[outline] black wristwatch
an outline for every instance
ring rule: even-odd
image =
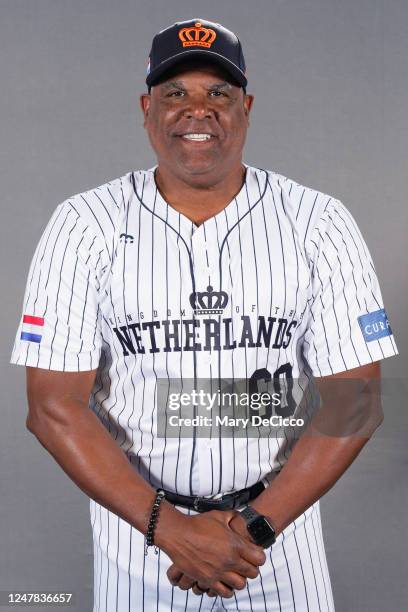
[[[247,525],[247,529],[253,541],[264,548],[268,548],[275,542],[276,538],[274,529],[265,516],[258,513],[255,509],[248,505],[244,509],[240,511],[241,514],[245,520]]]

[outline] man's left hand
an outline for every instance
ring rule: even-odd
[[[194,594],[201,595],[205,592],[210,597],[216,597],[218,594],[210,589],[208,591],[203,587],[202,589],[197,582],[181,572],[177,568],[173,563],[169,568],[174,577],[177,571],[178,573],[175,586],[179,586],[182,590],[187,590],[191,588]],[[245,519],[238,515],[230,521],[229,525],[232,530],[249,541],[252,541],[247,530]]]

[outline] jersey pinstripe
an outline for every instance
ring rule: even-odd
[[[316,502],[280,534],[275,543],[266,553],[267,559],[257,579],[251,579],[244,590],[235,592],[233,597],[228,599],[219,597],[212,599],[205,595],[198,597],[188,591],[183,591],[170,585],[166,573],[171,561],[161,549],[157,555],[144,556],[144,543],[142,535],[127,523],[100,506],[91,505],[91,518],[94,531],[94,603],[93,612],[150,612],[155,609],[161,612],[219,612],[226,610],[237,612],[334,612],[334,607],[331,584],[327,565],[322,532],[319,502]],[[110,553],[111,548],[120,553],[114,555]],[[195,514],[180,507],[180,511]]]
[[[198,227],[166,203],[155,185],[154,169],[129,173],[99,187],[67,199],[56,208],[37,247],[29,270],[22,315],[10,361],[17,364],[64,371],[98,370],[89,404],[138,471],[154,485],[186,494],[209,495],[241,489],[273,474],[288,458],[293,442],[290,438],[225,438],[159,438],[156,434],[156,392],[158,379],[178,380],[182,390],[185,379],[247,379],[263,369],[271,373],[288,366],[306,397],[306,406],[313,405],[314,398],[307,395],[310,376],[326,376],[391,356],[398,352],[391,330],[370,338],[362,331],[361,318],[383,310],[384,305],[372,257],[353,217],[340,200],[301,185],[283,175],[246,165],[246,180],[237,196],[219,213]],[[224,302],[214,315],[202,303],[213,294]],[[124,568],[130,559],[111,545],[109,557],[120,556]],[[24,327],[34,319],[28,332]],[[44,321],[37,330],[35,321]]]

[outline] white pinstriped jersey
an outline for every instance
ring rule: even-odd
[[[262,368],[271,373],[288,366],[293,376],[306,383],[309,377],[336,373],[397,354],[397,348],[385,314],[380,288],[370,254],[352,215],[340,201],[273,172],[248,166],[244,185],[227,207],[198,227],[164,201],[156,186],[153,169],[132,172],[97,188],[71,197],[57,207],[35,251],[28,277],[22,317],[11,358],[12,363],[56,370],[75,371],[98,369],[90,405],[141,474],[153,484],[184,494],[207,495],[248,487],[284,464],[290,451],[290,440],[277,438],[161,438],[156,436],[156,384],[158,379],[249,378]]]

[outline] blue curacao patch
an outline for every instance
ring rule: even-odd
[[[392,331],[388,321],[387,315],[384,309],[382,309],[365,314],[358,317],[358,321],[364,338],[366,342],[374,341],[392,334]]]

